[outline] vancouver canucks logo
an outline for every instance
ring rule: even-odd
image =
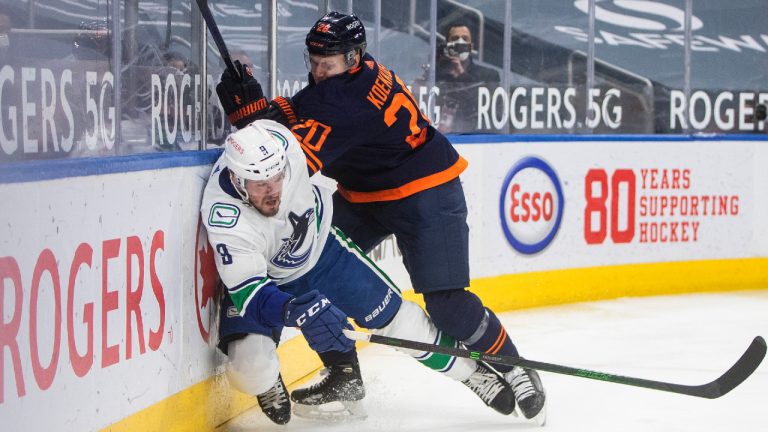
[[[299,216],[292,212],[289,213],[288,217],[293,229],[292,235],[288,238],[282,239],[283,243],[278,252],[272,257],[271,261],[275,266],[283,268],[297,268],[304,264],[309,258],[312,247],[313,240],[311,237],[305,252],[300,254],[299,253],[307,238],[309,228],[314,219],[314,209],[309,209]]]

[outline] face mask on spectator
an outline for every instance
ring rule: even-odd
[[[447,43],[446,47],[445,54],[450,57],[458,57],[462,61],[466,61],[469,57],[471,47],[470,43],[464,38],[460,38],[451,42]]]

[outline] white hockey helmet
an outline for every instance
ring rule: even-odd
[[[291,133],[280,124],[267,120],[258,120],[238,131],[229,135],[225,141],[224,152],[224,159],[228,169],[233,173],[236,179],[235,184],[237,191],[247,203],[248,199],[245,184],[246,180],[259,181],[266,181],[274,178],[283,172],[286,166],[286,148],[289,140],[284,134]]]

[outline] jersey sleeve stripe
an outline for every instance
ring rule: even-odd
[[[234,290],[228,290],[228,293],[234,305],[237,309],[239,314],[242,316],[248,305],[260,288],[272,281],[268,278],[264,277],[262,278],[252,278],[257,280],[243,286],[237,285],[241,288]]]
[[[245,280],[238,284],[230,288],[230,287],[227,288],[228,292],[233,293],[238,291],[256,282],[262,281],[269,281],[268,277],[262,276],[255,276]]]
[[[414,180],[399,187],[385,190],[368,192],[360,192],[348,190],[338,184],[338,191],[347,201],[355,203],[361,203],[397,200],[448,182],[459,176],[468,166],[468,162],[463,158],[459,156],[458,160],[450,167],[442,171]]]

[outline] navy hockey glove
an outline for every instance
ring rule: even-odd
[[[294,124],[297,123],[297,119],[291,99],[280,96],[278,96],[270,102],[267,112],[264,114],[263,118],[269,119],[277,122],[289,128]]]
[[[260,118],[266,113],[268,106],[267,101],[263,94],[262,88],[258,81],[253,77],[250,67],[243,65],[237,60],[233,63],[241,78],[232,76],[228,68],[221,76],[221,80],[215,88],[223,108],[231,124],[239,129]]]
[[[294,298],[285,304],[284,311],[285,326],[299,327],[311,348],[319,353],[330,351],[338,351],[345,352],[351,350],[354,346],[354,342],[343,335],[342,328],[352,329],[345,314],[331,303],[327,298],[316,290],[312,290],[304,295]]]

